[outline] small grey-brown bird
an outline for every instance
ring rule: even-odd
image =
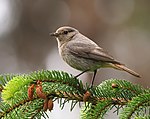
[[[112,68],[120,70],[125,71],[137,77],[140,77],[140,75],[132,70],[128,68],[123,64],[117,61],[100,47],[94,42],[82,34],[76,29],[68,26],[64,26],[59,28],[54,33],[50,33],[51,36],[55,36],[58,42],[58,47],[60,56],[62,57],[64,61],[72,67],[78,70],[82,71],[79,75],[75,76],[77,77],[86,72],[94,72],[93,79],[91,85],[93,86],[94,81],[97,71],[97,69],[102,68]]]

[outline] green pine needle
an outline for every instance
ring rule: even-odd
[[[4,88],[3,92],[2,93],[2,97],[3,101],[9,103],[9,104],[13,103],[11,102],[13,98],[16,98],[14,97],[18,95],[21,96],[23,92],[21,92],[22,88],[26,85],[30,85],[29,84],[31,81],[31,79],[26,78],[28,77],[22,76],[16,76],[18,77],[13,77],[12,80],[9,81]]]
[[[103,119],[104,117],[104,116],[109,109],[113,103],[112,104],[112,100],[104,100],[106,101],[101,101],[96,104],[97,105],[93,104],[94,105],[90,104],[91,105],[87,107],[85,106],[81,111],[81,119]]]
[[[127,101],[132,99],[134,97],[147,91],[148,90],[146,90],[142,87],[138,85],[132,84],[131,82],[124,80],[112,79],[107,80],[103,81],[100,85],[99,84],[93,92],[94,95],[99,97],[102,98],[100,97],[109,98],[116,98],[120,99],[119,98],[123,99]]]
[[[40,85],[44,94],[46,95],[47,99],[52,99],[54,103],[57,100],[59,103],[62,110],[66,103],[71,102],[70,110],[73,110],[76,105],[81,102],[86,101],[84,109],[82,109],[81,114],[81,119],[99,119],[99,118],[103,119],[108,111],[112,109],[112,107],[117,107],[116,112],[119,112],[120,108],[125,107],[119,115],[120,119],[126,119],[134,116],[137,119],[145,119],[149,117],[150,111],[149,112],[146,110],[150,109],[150,89],[145,89],[138,85],[133,84],[130,82],[125,80],[111,79],[103,81],[100,85],[90,88],[89,85],[83,85],[82,81],[77,79],[72,75],[65,72],[59,71],[55,71],[41,70],[43,71],[38,71],[28,74],[18,75],[12,74],[0,75],[0,89],[2,101],[0,103],[0,118],[5,119],[12,119],[20,117],[25,119],[28,118],[35,118],[39,119],[42,117],[47,118],[44,110],[43,112],[43,105],[45,100],[38,97],[35,90],[37,85]],[[32,100],[28,100],[28,89],[31,84],[35,84],[33,98]],[[42,82],[39,84],[36,82]]]
[[[128,119],[132,117],[133,116],[135,115],[132,115],[136,113],[136,112],[140,113],[138,112],[143,113],[145,114],[144,110],[141,110],[142,107],[144,109],[146,107],[150,109],[150,93],[145,93],[147,94],[143,94],[133,98],[132,101],[127,104],[127,105],[123,110],[120,115],[120,119]]]

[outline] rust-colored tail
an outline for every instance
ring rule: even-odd
[[[109,64],[114,68],[120,70],[126,71],[126,72],[130,73],[130,74],[140,78],[141,76],[139,74],[132,70],[126,67],[125,65],[121,64],[111,64],[113,63]]]

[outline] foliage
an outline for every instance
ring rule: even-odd
[[[0,119],[14,119],[18,117],[23,119],[36,118],[40,119],[42,116],[46,118],[46,110],[52,111],[53,107],[53,102],[58,100],[61,110],[64,107],[66,102],[71,101],[71,111],[75,106],[75,105],[81,102],[86,102],[81,111],[81,119],[103,119],[109,110],[116,108],[115,112],[119,113],[119,119],[127,119],[131,118],[140,119],[146,119],[150,117],[150,89],[145,89],[139,85],[135,85],[125,80],[111,79],[103,81],[100,85],[90,88],[88,84],[84,86],[82,82],[78,79],[71,75],[65,72],[55,71],[42,70],[42,71],[33,72],[29,74],[25,74],[21,75],[17,74],[12,74],[0,75],[0,89],[2,101],[0,103]]]

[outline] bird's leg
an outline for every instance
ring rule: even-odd
[[[94,74],[92,80],[91,87],[92,89],[93,85],[95,78],[97,71],[98,70],[94,70]]]
[[[90,70],[86,70],[80,73],[74,77],[76,79],[77,78],[84,73]],[[78,86],[80,86],[80,82],[78,82]]]
[[[75,78],[79,77],[79,76],[88,71],[90,70],[86,70],[82,72],[74,77]]]

